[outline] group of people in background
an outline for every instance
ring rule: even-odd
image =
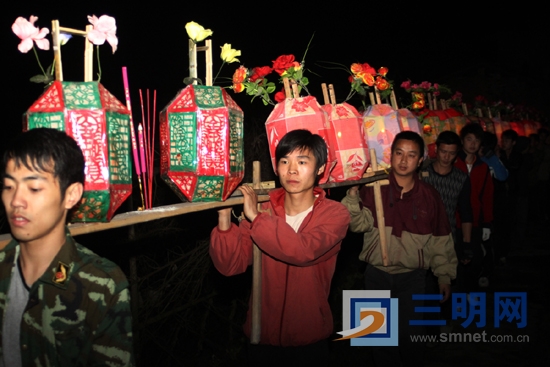
[[[423,345],[411,342],[410,335],[424,333],[423,329],[408,325],[414,312],[412,295],[422,293],[440,293],[440,303],[448,303],[452,291],[471,293],[488,286],[495,264],[505,265],[510,251],[524,249],[529,223],[549,221],[550,133],[545,128],[528,137],[522,137],[512,130],[503,131],[499,144],[496,135],[484,131],[479,124],[472,123],[463,127],[459,134],[446,130],[437,136],[435,158],[425,161],[425,145],[421,135],[407,130],[396,135],[391,147],[391,167],[388,184],[379,188],[383,208],[376,208],[377,192],[366,186],[349,188],[340,203],[330,199],[318,184],[327,162],[327,146],[321,137],[306,130],[294,130],[284,135],[276,149],[277,172],[280,188],[270,191],[268,201],[259,205],[256,193],[247,184],[239,187],[243,197],[243,215],[236,221],[229,207],[218,210],[218,223],[211,233],[209,253],[217,270],[227,276],[243,273],[253,262],[255,245],[261,251],[262,281],[261,289],[260,342],[249,347],[248,356],[249,366],[283,365],[320,366],[329,364],[329,340],[333,333],[333,318],[328,299],[338,253],[348,230],[364,234],[359,260],[366,262],[364,280],[366,290],[389,290],[399,303],[399,347],[373,347],[374,365],[423,365]],[[34,129],[13,140],[2,159],[2,197],[13,239],[0,254],[0,366],[106,364],[116,366],[134,365],[131,314],[127,279],[115,264],[96,255],[73,240],[66,226],[68,214],[83,196],[84,158],[75,141],[64,133],[49,129]],[[250,338],[253,320],[250,309],[242,331]],[[386,234],[387,253],[381,250],[382,234]],[[377,209],[383,209],[383,219],[377,216]]]

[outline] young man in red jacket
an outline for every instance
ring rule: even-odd
[[[473,257],[468,265],[459,267],[459,272],[457,277],[457,281],[460,291],[467,292],[477,291],[478,287],[478,281],[482,271],[484,254],[483,252],[482,241],[488,241],[491,235],[491,228],[493,220],[493,200],[494,190],[492,178],[489,166],[483,162],[479,154],[480,149],[483,138],[483,129],[478,123],[469,123],[461,129],[460,134],[463,149],[459,153],[455,165],[458,168],[469,175],[471,186],[471,204],[473,216],[471,242],[473,253]]]
[[[244,196],[244,214],[246,218],[237,225],[231,222],[231,208],[219,210],[218,226],[211,233],[210,254],[216,268],[226,276],[242,273],[252,264],[253,243],[262,250],[261,337],[259,345],[251,345],[249,349],[249,361],[251,366],[310,365],[328,365],[328,338],[333,330],[333,319],[328,300],[330,286],[342,240],[346,234],[350,218],[347,209],[340,203],[327,199],[323,190],[317,186],[319,177],[325,170],[327,158],[327,148],[323,138],[306,130],[295,130],[284,135],[276,149],[277,172],[282,188],[271,191],[269,202],[263,203],[261,212],[257,208],[257,196],[249,186],[238,187]],[[251,313],[249,309],[244,328],[245,334],[250,338],[251,328]]]

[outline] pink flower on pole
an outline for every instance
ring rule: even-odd
[[[33,46],[33,41],[36,43],[37,47],[43,50],[49,50],[49,41],[45,37],[49,32],[49,28],[43,28],[39,30],[34,24],[38,17],[31,15],[30,17],[30,21],[22,17],[18,17],[12,26],[12,31],[22,40],[18,46],[19,51],[23,53],[27,53]]]
[[[411,87],[411,81],[409,80],[402,82],[401,87],[407,90],[409,90]]]
[[[114,18],[106,15],[102,15],[102,16],[98,18],[94,15],[92,16],[88,16],[89,21],[94,27],[92,31],[88,32],[87,37],[89,41],[96,45],[102,45],[106,41],[110,44],[113,50],[113,54],[116,51],[118,43],[118,39],[116,36],[116,22]]]
[[[421,88],[429,90],[430,89],[432,85],[431,83],[427,81],[423,81],[420,85]]]

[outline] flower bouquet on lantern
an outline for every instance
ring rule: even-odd
[[[351,89],[350,93],[346,99],[347,102],[356,93],[363,97],[364,97],[368,94],[370,99],[371,105],[381,104],[383,99],[389,98],[392,94],[393,89],[392,82],[385,78],[389,69],[385,67],[380,67],[378,71],[367,63],[353,63],[349,70],[351,74],[348,79],[351,84]],[[362,102],[365,109],[366,109],[364,98]],[[369,89],[374,88],[374,93]]]
[[[213,86],[212,69],[212,42],[208,39],[213,33],[210,29],[205,29],[193,21],[185,25],[189,38],[189,76],[184,81],[191,83],[179,92],[175,97],[160,113],[161,171],[161,175],[164,180],[182,200],[195,201],[225,201],[240,183],[244,175],[243,132],[243,112],[230,96],[224,88]],[[197,76],[196,51],[206,52],[206,85],[199,85],[200,80]],[[230,44],[225,44],[221,49],[222,64],[236,62],[241,51],[232,49]],[[197,47],[198,42],[205,41],[205,46]]]
[[[298,62],[292,54],[278,56],[273,62],[271,66],[261,66],[247,69],[244,65],[239,66],[233,74],[231,89],[236,93],[246,92],[253,99],[260,98],[264,105],[271,105],[275,107],[267,119],[265,124],[267,133],[270,153],[273,169],[276,170],[275,149],[280,139],[289,131],[297,129],[306,129],[323,137],[329,147],[327,168],[319,182],[324,183],[328,181],[331,170],[336,162],[335,152],[331,143],[335,141],[332,136],[334,133],[326,113],[317,102],[316,98],[308,94],[307,86],[310,80],[304,75],[304,61]],[[272,74],[279,75],[279,82],[283,83],[283,88],[275,93],[276,88],[275,84],[267,79]],[[299,96],[303,90],[309,95],[303,97]],[[274,93],[273,99],[269,96]]]
[[[76,140],[85,155],[86,171],[83,197],[71,220],[77,222],[96,222],[109,221],[125,199],[132,193],[132,169],[130,157],[130,111],[120,102],[98,81],[93,81],[93,44],[99,45],[109,41],[115,52],[117,44],[115,19],[106,15],[98,17],[88,16],[89,24],[84,31],[62,27],[57,20],[52,20],[52,39],[55,64],[46,71],[41,67],[43,75],[34,77],[30,80],[48,85],[44,92],[33,104],[25,114],[23,124],[25,129],[44,127],[57,129],[65,132]],[[64,81],[60,46],[69,38],[63,34],[71,36],[83,36],[85,41],[84,64],[84,82],[70,82]],[[49,50],[49,42],[45,37],[49,32],[47,28],[38,29],[34,25],[37,18],[31,15],[30,22],[19,16],[11,28],[21,40],[18,48],[22,53],[34,48],[33,42],[40,49]],[[98,66],[100,75],[102,69]],[[53,76],[55,70],[55,81]]]

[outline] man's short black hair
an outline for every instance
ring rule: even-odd
[[[472,134],[481,142],[483,142],[483,129],[480,124],[472,122],[467,124],[463,127],[462,128],[460,132],[460,137],[463,141],[468,134]]]
[[[461,147],[461,141],[459,135],[452,131],[442,131],[438,136],[435,143],[438,148],[440,144],[451,145],[456,145],[459,150]]]
[[[316,173],[327,161],[327,145],[321,136],[312,133],[308,130],[302,129],[294,130],[287,133],[280,141],[275,150],[276,162],[278,162],[284,157],[296,150],[302,151],[304,150],[308,150],[312,153],[316,160],[316,168],[315,166]]]
[[[418,145],[420,153],[420,158],[424,158],[424,153],[425,149],[424,142],[423,138],[417,133],[412,131],[403,131],[398,133],[395,137],[391,146],[391,152],[393,153],[396,145],[399,140],[407,140],[415,142]]]
[[[517,142],[519,136],[517,132],[512,129],[508,129],[504,131],[503,130],[501,137],[502,138],[506,138],[512,140],[513,142]]]
[[[85,164],[83,153],[73,138],[70,137],[64,132],[48,128],[36,128],[20,134],[9,142],[4,152],[2,164],[2,174],[5,174],[6,167],[9,161],[13,160],[17,169],[23,165],[30,170],[48,172],[58,179],[61,191],[61,196],[63,200],[67,188],[74,183],[84,183],[85,176],[84,172]]]

